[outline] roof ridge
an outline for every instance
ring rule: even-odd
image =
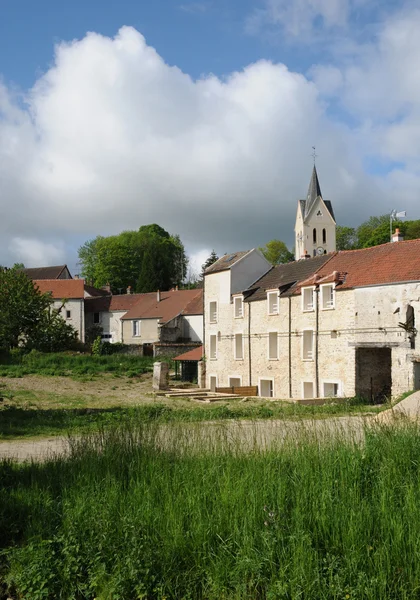
[[[340,254],[353,252],[357,252],[376,249],[377,248],[399,244],[405,244],[411,242],[420,242],[420,238],[415,238],[417,239],[407,240],[402,240],[398,242],[391,242],[391,241],[376,245],[363,248],[357,248],[345,250],[339,250],[335,252]]]

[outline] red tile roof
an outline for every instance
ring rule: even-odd
[[[24,268],[22,269],[29,278],[33,280],[46,280],[59,279],[65,270],[67,270],[70,279],[71,275],[68,269],[67,265],[61,265],[59,266],[40,267],[30,268]]]
[[[167,292],[161,292],[160,298],[160,302],[157,301],[157,292],[145,294],[141,294],[139,301],[121,318],[125,320],[142,319],[158,319],[162,322],[165,323],[171,320],[179,314],[198,314],[194,312],[183,312],[186,310],[190,311],[188,305],[194,301],[199,305],[199,299],[203,293],[203,289],[195,289],[191,290],[175,290]]]
[[[339,289],[346,289],[374,285],[396,283],[410,281],[420,281],[420,239],[385,244],[364,249],[336,252],[330,260],[317,271],[320,278],[329,277],[335,272],[340,280]]]
[[[84,299],[84,280],[80,279],[56,279],[48,280],[42,279],[44,280],[34,280],[33,284],[43,293],[51,292],[53,299]]]
[[[189,351],[174,358],[174,360],[179,361],[200,361],[203,357],[203,346],[199,346],[199,347],[193,349]]]

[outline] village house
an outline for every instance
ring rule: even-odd
[[[103,341],[117,342],[140,347],[143,354],[154,355],[157,344],[199,344],[203,339],[203,306],[201,289],[187,290],[180,290],[174,289],[167,292],[156,292],[140,294],[109,295],[105,297],[95,298],[87,298],[85,303],[86,325],[87,330],[96,324],[103,329],[102,337]]]
[[[375,400],[391,395],[396,396],[410,389],[420,389],[420,358],[415,325],[420,299],[420,240],[402,242],[397,233],[392,243],[360,250],[335,252],[335,238],[324,221],[318,227],[316,212],[309,216],[309,230],[302,235],[312,252],[302,249],[304,259],[267,269],[260,262],[259,269],[247,269],[246,253],[240,253],[243,280],[249,279],[241,289],[233,284],[236,255],[224,256],[205,272],[205,343],[206,385],[212,389],[219,387],[258,386],[259,396],[289,399],[361,396]],[[326,247],[327,253],[313,250],[315,235],[323,240],[323,229],[327,229],[326,240],[331,239],[332,247]],[[319,183],[313,175],[307,198],[316,193],[315,203],[322,206]],[[297,223],[302,213],[299,201]]]
[[[58,279],[49,280],[45,279],[33,280],[34,285],[38,288],[41,293],[50,293],[54,301],[53,306],[60,311],[62,318],[75,329],[81,342],[85,342],[85,313],[84,309],[85,297],[85,288],[84,281],[80,279]]]

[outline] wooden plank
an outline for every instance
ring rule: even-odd
[[[258,396],[258,387],[256,386],[242,386],[238,387],[234,387],[232,392],[236,395],[249,396],[247,397],[254,396]]]

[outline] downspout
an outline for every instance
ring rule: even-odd
[[[252,377],[251,356],[251,304],[252,303],[248,302],[248,353],[249,357],[248,360],[249,366],[248,364],[249,372],[249,386],[253,385],[252,384]]]
[[[206,353],[205,332],[206,331],[205,324],[206,305],[205,302],[205,281],[206,283],[205,273],[203,273],[203,341],[202,339],[203,347],[203,356],[202,360],[204,360],[205,377],[204,388],[206,388],[207,378],[207,360]]]
[[[291,297],[289,294],[288,301],[289,306],[288,325],[288,345],[289,379],[289,398],[293,398],[292,387],[292,356],[291,351],[292,347],[291,328]]]
[[[316,398],[319,398],[319,366],[318,362],[319,352],[319,290],[317,289],[315,290],[316,298],[316,319],[315,342],[315,376]]]

